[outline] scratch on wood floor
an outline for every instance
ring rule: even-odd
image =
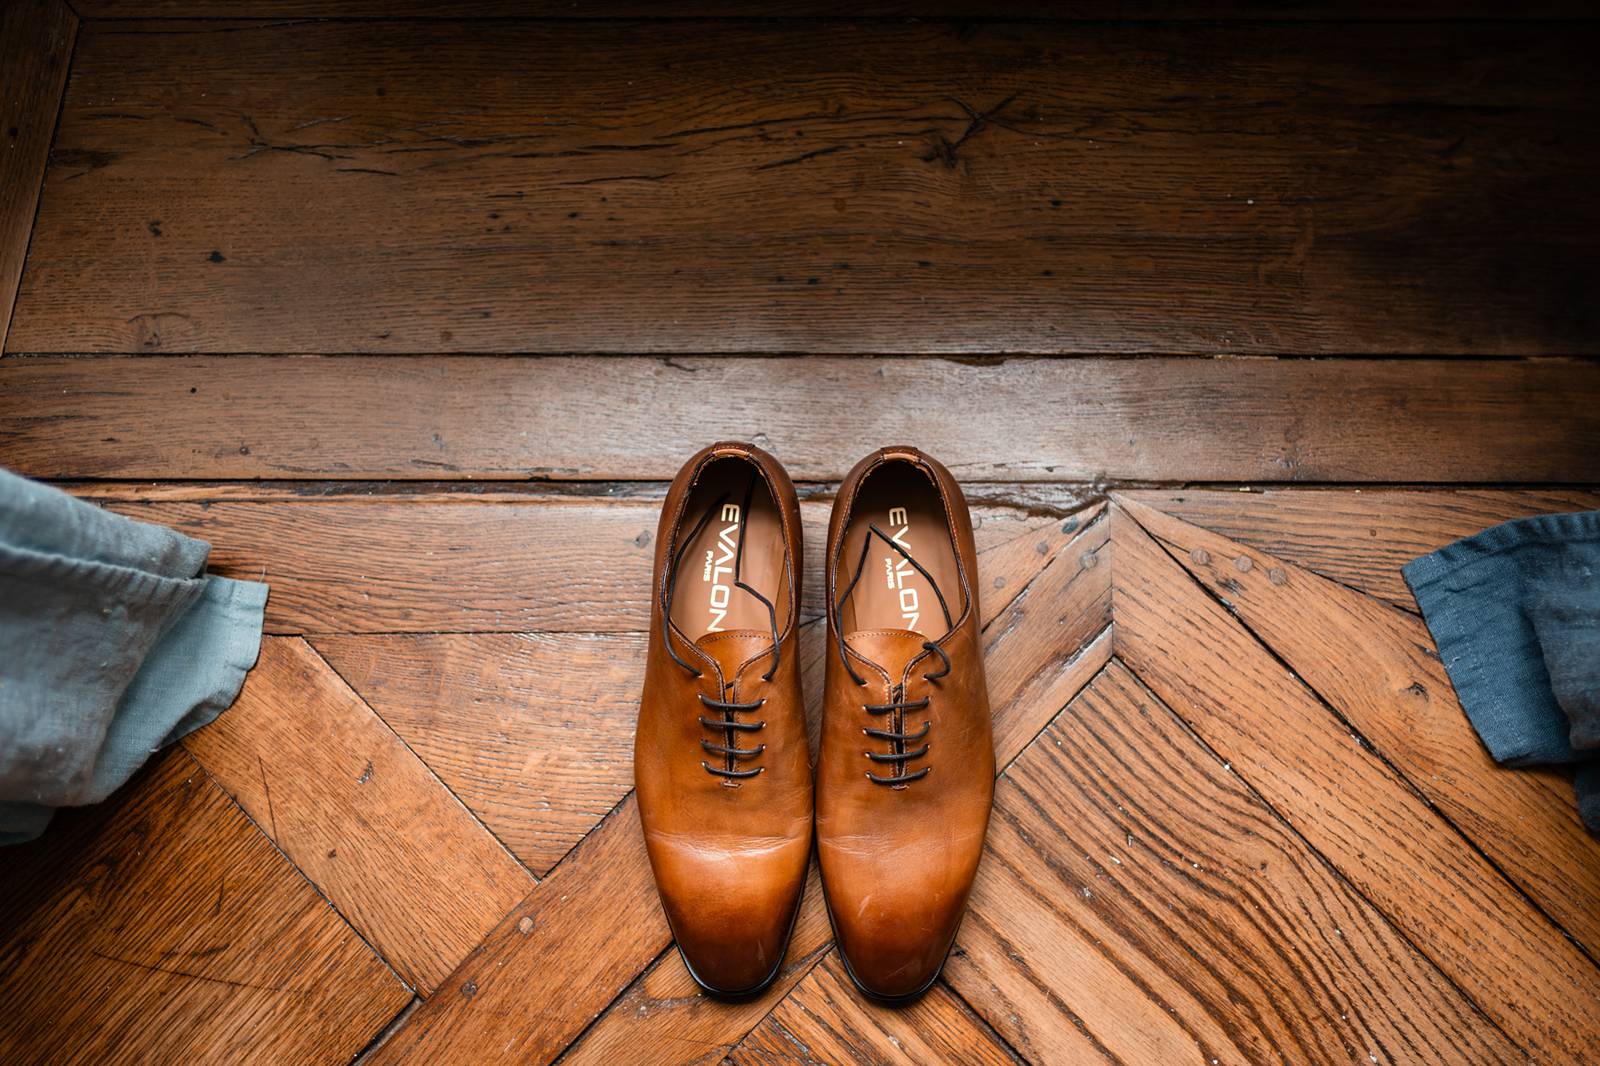
[[[269,823],[272,833],[272,838],[276,843],[279,839],[279,835],[275,821],[275,814],[272,801],[270,788],[263,761],[258,754],[257,759],[269,815]]]
[[[101,959],[144,970],[237,988],[300,995],[306,995],[306,991],[277,986],[256,984],[208,976],[174,968],[169,968],[122,958],[102,952],[97,949],[91,949],[91,954]]]

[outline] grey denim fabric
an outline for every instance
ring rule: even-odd
[[[1410,562],[1403,572],[1428,625],[1461,704],[1493,758],[1510,766],[1554,764],[1573,765],[1581,815],[1590,830],[1600,834],[1600,511],[1538,516],[1504,523]]]
[[[37,837],[57,807],[99,802],[127,780],[155,751],[216,717],[236,696],[258,653],[267,586],[203,574],[210,545],[159,526],[126,519],[0,468],[0,845]]]

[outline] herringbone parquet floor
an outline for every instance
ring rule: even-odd
[[[647,6],[313,0],[17,0],[1,9],[0,306],[0,464],[210,541],[216,570],[270,581],[266,641],[239,702],[97,808],[64,813],[44,839],[0,854],[0,1061],[26,1063],[1199,1063],[1584,1063],[1600,1045],[1600,841],[1584,833],[1561,775],[1495,768],[1467,724],[1398,570],[1410,558],[1511,516],[1600,507],[1600,368],[1594,363],[1596,28],[1563,3],[1499,12],[1262,8],[1083,4],[1073,12],[943,6],[928,20],[891,6],[697,4],[665,19]],[[808,552],[806,680],[819,696],[824,652],[817,574],[833,483],[866,450],[905,440],[950,464],[972,499],[1000,776],[987,853],[955,953],[931,994],[907,1010],[867,1005],[843,976],[814,881],[777,986],[749,1003],[700,996],[669,943],[631,799],[631,749],[656,515],[666,478],[699,445],[726,436],[774,450],[800,482]]]

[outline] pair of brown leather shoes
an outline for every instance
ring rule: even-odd
[[[826,560],[827,656],[821,744],[814,782],[808,755],[798,653],[802,552],[798,503],[791,481],[773,456],[745,443],[718,443],[693,456],[670,486],[659,525],[646,675],[636,737],[635,776],[647,848],[666,914],[689,972],[707,990],[723,996],[753,996],[777,977],[801,898],[814,828],[828,910],[844,961],[858,988],[880,1000],[906,1000],[921,994],[935,979],[954,940],[982,850],[993,793],[994,753],[979,639],[975,552],[965,498],[946,468],[912,447],[884,448],[858,463],[841,485],[830,523]]]

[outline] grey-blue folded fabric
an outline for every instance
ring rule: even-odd
[[[167,529],[110,513],[55,489],[0,470],[0,845],[37,837],[57,807],[99,802],[121,785],[157,750],[212,719],[233,702],[259,650],[267,586],[204,574],[210,545]]]
[[[1461,704],[1493,758],[1511,766],[1555,764],[1574,766],[1580,812],[1590,830],[1600,834],[1600,511],[1538,516],[1506,522],[1410,562],[1403,572],[1428,625]]]

